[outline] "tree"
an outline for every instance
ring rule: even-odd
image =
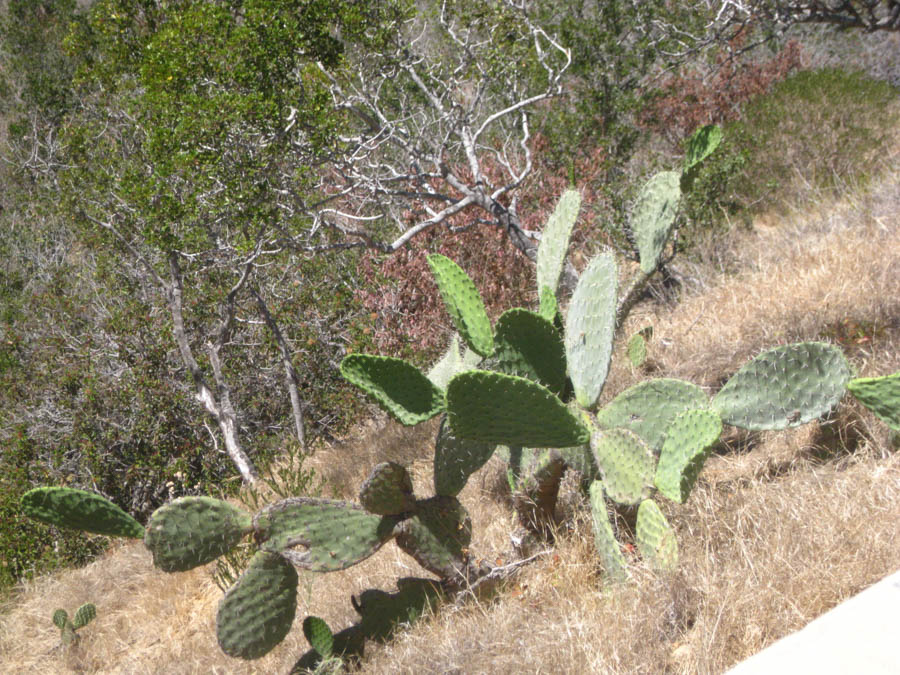
[[[293,298],[283,292],[285,277],[301,265],[291,244],[306,223],[293,215],[289,202],[311,185],[310,173],[333,149],[338,120],[331,113],[317,64],[340,69],[346,45],[377,46],[403,9],[389,3],[307,0],[248,0],[236,3],[187,0],[166,4],[140,0],[106,0],[93,4],[87,21],[70,36],[70,48],[86,54],[80,73],[82,106],[66,120],[64,133],[67,168],[61,175],[67,208],[82,223],[84,240],[90,240],[143,287],[150,288],[170,316],[173,340],[201,405],[217,424],[226,450],[247,483],[255,482],[257,472],[243,444],[232,381],[240,360],[255,357],[233,353],[243,345],[268,341],[275,346],[292,406],[293,429],[301,445],[305,436],[298,377],[287,332],[280,324],[281,307]]]

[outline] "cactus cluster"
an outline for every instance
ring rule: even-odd
[[[284,639],[296,614],[298,577],[297,568],[315,572],[330,572],[344,569],[365,560],[391,539],[424,567],[449,584],[462,582],[472,574],[467,548],[471,539],[471,521],[456,495],[461,468],[458,462],[448,467],[436,497],[416,499],[408,471],[397,463],[385,462],[375,466],[360,492],[361,505],[342,501],[303,497],[287,498],[269,505],[253,515],[223,500],[200,496],[178,498],[153,512],[144,529],[100,495],[68,488],[38,488],[26,494],[22,503],[26,514],[57,526],[100,529],[106,534],[137,538],[141,536],[157,567],[166,572],[187,571],[228,553],[249,535],[258,547],[245,571],[221,599],[217,614],[217,637],[221,649],[230,656],[251,659],[262,657]],[[351,644],[356,645],[364,636],[383,636],[390,632],[404,603],[420,610],[423,601],[434,596],[434,582],[406,585],[396,599],[361,600],[362,633]],[[64,640],[92,618],[83,607],[71,623],[63,611],[53,616],[63,632]],[[470,444],[458,443],[454,447],[467,449]],[[95,522],[85,514],[100,514]],[[315,635],[324,635],[319,626]]]
[[[57,609],[52,616],[52,622],[60,631],[61,642],[65,647],[75,643],[78,639],[77,631],[85,626],[93,620],[96,616],[96,607],[91,603],[85,603],[78,608],[71,620],[65,609]]]
[[[635,516],[634,539],[643,560],[657,569],[673,569],[679,557],[675,533],[655,499],[684,503],[725,424],[751,429],[781,429],[811,421],[831,409],[848,390],[895,429],[900,428],[900,376],[855,379],[839,348],[814,341],[774,348],[757,356],[735,374],[712,398],[694,384],[672,379],[650,379],[620,393],[601,409],[598,405],[607,377],[618,326],[649,277],[658,269],[676,223],[681,194],[690,188],[699,163],[715,149],[721,132],[706,126],[691,138],[683,171],[656,174],[640,192],[630,225],[641,269],[621,292],[615,256],[607,251],[589,263],[578,281],[563,319],[556,295],[570,237],[581,204],[578,191],[566,191],[544,230],[537,260],[539,311],[511,308],[492,325],[475,285],[457,264],[442,255],[429,255],[429,266],[464,346],[455,335],[446,353],[427,374],[401,359],[361,354],[347,355],[340,371],[403,425],[414,425],[441,415],[433,462],[433,497],[417,498],[406,468],[391,461],[376,465],[360,490],[359,503],[302,497],[285,498],[253,514],[221,500],[204,497],[181,497],[153,512],[145,528],[101,496],[67,488],[37,488],[22,497],[24,513],[47,523],[109,535],[142,538],[157,567],[168,572],[187,570],[225,555],[249,536],[258,547],[247,569],[220,601],[217,619],[218,643],[227,654],[251,660],[267,653],[285,637],[296,615],[297,568],[318,572],[342,570],[370,557],[389,540],[442,580],[402,579],[395,594],[367,590],[354,604],[361,622],[334,635],[322,619],[307,617],[303,629],[313,648],[297,665],[306,667],[337,656],[361,653],[365,639],[385,639],[397,625],[415,618],[444,592],[488,573],[489,567],[470,558],[471,520],[457,497],[470,477],[497,452],[506,457],[520,522],[541,534],[553,514],[563,474],[568,467],[580,472],[590,503],[596,547],[608,580],[626,580],[629,569],[609,513],[622,510]],[[647,357],[643,334],[627,349],[635,368]]]

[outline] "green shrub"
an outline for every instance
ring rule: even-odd
[[[874,80],[861,73],[850,73],[837,69],[798,72],[775,85],[770,92],[754,98],[745,106],[739,120],[725,125],[725,143],[700,171],[693,191],[687,201],[686,210],[690,224],[683,232],[688,243],[701,230],[720,228],[731,219],[746,220],[763,211],[784,209],[800,195],[817,196],[836,192],[846,184],[864,184],[879,169],[879,162],[897,119],[897,112],[888,106],[898,98],[898,90],[888,83]]]

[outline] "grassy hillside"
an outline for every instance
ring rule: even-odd
[[[734,433],[708,463],[688,504],[668,509],[682,546],[679,572],[663,577],[637,564],[633,580],[615,592],[603,592],[585,501],[572,482],[561,501],[572,526],[557,533],[557,542],[489,600],[462,602],[416,624],[384,647],[372,647],[358,669],[368,673],[507,673],[534,672],[661,673],[717,673],[782,637],[900,566],[900,542],[895,535],[900,515],[900,457],[897,438],[856,403],[844,403],[827,419],[784,433]],[[618,365],[606,388],[613,393],[649,375],[682,378],[713,388],[757,351],[777,343],[821,339],[839,342],[861,376],[900,371],[900,170],[900,139],[894,138],[882,158],[884,167],[868,186],[821,196],[808,192],[778,213],[761,213],[750,230],[734,230],[703,255],[676,268],[685,288],[677,300],[663,290],[634,311],[624,334],[651,324],[650,360],[640,373]],[[155,570],[141,544],[118,545],[87,567],[29,581],[11,600],[0,620],[0,648],[4,669],[14,672],[101,672],[132,673],[285,672],[308,647],[299,625],[306,614],[320,615],[338,630],[356,619],[348,599],[368,588],[393,589],[396,578],[424,574],[391,543],[381,554],[343,573],[301,577],[297,624],[284,642],[263,660],[247,664],[223,657],[215,642],[215,608],[221,594],[211,578],[212,566],[170,576]],[[430,480],[429,430],[410,431],[371,421],[346,443],[323,448],[311,460],[338,496],[350,498],[373,464],[388,459],[409,463],[416,482]],[[508,534],[515,526],[501,467],[493,459],[468,485],[461,496],[473,519],[472,550],[496,563],[509,554]],[[76,646],[64,651],[50,617],[57,606],[71,610],[89,600],[97,604],[97,617]]]

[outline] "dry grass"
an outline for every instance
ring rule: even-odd
[[[883,426],[854,404],[845,404],[828,424],[814,424],[786,434],[733,435],[727,440],[739,451],[711,458],[688,505],[668,510],[683,549],[679,573],[662,578],[636,565],[633,581],[613,593],[603,589],[583,505],[577,492],[565,496],[576,516],[572,528],[560,533],[556,548],[527,568],[492,600],[447,608],[381,647],[372,647],[360,669],[372,673],[719,673],[900,567],[900,454],[893,452]],[[734,236],[728,275],[699,264],[682,272],[695,282],[677,305],[647,304],[630,320],[630,329],[653,323],[652,364],[639,374],[619,365],[608,386],[613,393],[650,374],[682,377],[713,388],[758,350],[779,343],[829,336],[847,318],[875,327],[872,339],[847,350],[863,375],[900,371],[900,172],[894,172],[867,194],[847,194],[843,199]],[[41,578],[25,586],[0,618],[0,670],[21,673],[74,672],[151,673],[265,673],[286,671],[307,648],[298,624],[307,613],[319,614],[338,630],[356,619],[348,597],[367,588],[393,589],[396,578],[424,573],[391,543],[369,560],[340,574],[302,577],[297,625],[286,641],[263,660],[247,664],[223,657],[214,640],[215,607],[220,595],[206,568],[169,576],[154,570],[142,545],[120,545],[89,567]],[[340,496],[351,497],[372,465],[387,458],[411,464],[419,494],[428,494],[430,433],[373,423],[359,440],[319,451],[313,461]],[[472,550],[491,557],[504,556],[514,519],[496,490],[499,467],[495,460],[468,484],[461,498],[472,514],[475,532]],[[49,617],[57,606],[71,610],[87,600],[97,603],[97,619],[84,630],[81,642],[67,652],[58,648],[59,636]]]

